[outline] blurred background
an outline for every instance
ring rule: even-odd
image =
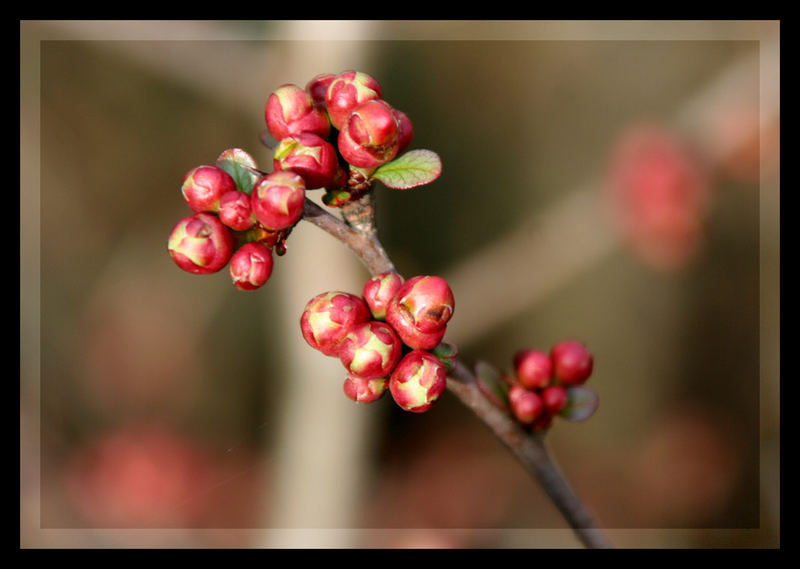
[[[779,545],[779,22],[611,22],[21,21],[20,212],[20,540],[27,547],[581,547],[557,511],[503,445],[449,393],[424,415],[404,413],[388,398],[358,406],[342,394],[342,364],[307,347],[299,332],[299,317],[308,298],[328,290],[359,292],[369,275],[346,248],[309,223],[297,226],[266,287],[256,292],[238,292],[225,272],[200,277],[178,270],[166,252],[167,235],[188,210],[179,192],[183,174],[231,147],[244,148],[268,171],[272,155],[258,140],[267,95],[282,83],[304,84],[318,73],[360,69],[379,80],[386,100],[410,116],[416,133],[411,147],[435,149],[443,161],[443,176],[431,185],[405,192],[376,187],[380,239],[402,275],[441,274],[452,283],[457,308],[447,334],[468,364],[481,359],[508,370],[515,351],[575,338],[587,343],[596,360],[589,384],[601,396],[598,412],[586,423],[557,422],[547,437],[555,459],[615,545],[626,547],[775,547]]]

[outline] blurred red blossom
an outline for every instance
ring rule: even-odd
[[[212,464],[202,449],[190,440],[166,428],[146,425],[132,425],[109,431],[76,451],[66,471],[67,488],[72,502],[80,515],[92,526],[115,528],[146,527],[187,527],[197,522],[205,513],[209,505],[207,489],[212,479]]]
[[[677,134],[657,125],[637,124],[624,131],[614,146],[611,159],[608,186],[612,211],[624,239],[635,255],[648,265],[661,270],[676,269],[686,264],[697,252],[703,240],[704,226],[709,213],[709,179],[699,159]]]

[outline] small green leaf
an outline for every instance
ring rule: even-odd
[[[506,410],[508,406],[508,393],[509,385],[504,381],[500,372],[487,363],[479,360],[475,365],[475,372],[479,388],[495,405]]]
[[[235,182],[238,190],[250,194],[254,186],[260,177],[253,169],[258,169],[255,161],[246,151],[237,148],[226,150],[217,158],[216,165],[231,175]]]
[[[435,180],[440,176],[442,169],[441,159],[435,152],[423,149],[417,149],[408,152],[388,163],[376,169],[372,176],[390,188],[403,190],[427,184]]]
[[[588,419],[597,410],[599,403],[599,396],[594,390],[581,386],[575,386],[567,388],[567,404],[558,414],[566,420],[572,422],[579,422]]]
[[[455,368],[458,356],[458,350],[456,346],[446,342],[441,342],[431,351],[445,366],[448,373],[452,373]]]

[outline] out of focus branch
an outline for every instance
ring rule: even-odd
[[[499,238],[443,272],[453,289],[459,291],[459,302],[472,308],[469,313],[462,312],[447,331],[454,342],[464,345],[480,338],[598,264],[619,248],[620,242],[603,200],[603,180],[599,177],[571,190],[545,210],[539,210]],[[718,167],[777,123],[780,114],[778,84],[780,58],[778,44],[765,42],[754,55],[740,59],[711,79],[707,85],[679,106],[672,120],[673,127],[696,145],[711,169]],[[731,113],[750,111],[755,119],[736,129],[726,129]],[[761,88],[757,100],[746,99],[756,78],[760,79]],[[492,303],[485,302],[485,290],[492,290]]]

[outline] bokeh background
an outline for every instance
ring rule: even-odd
[[[430,186],[405,192],[376,188],[380,238],[403,275],[440,274],[450,280],[458,305],[447,335],[468,363],[483,360],[508,370],[515,351],[573,337],[585,342],[596,356],[590,385],[601,395],[598,412],[586,423],[557,422],[547,438],[559,465],[615,544],[624,547],[774,547],[779,545],[779,23],[766,21],[610,22],[24,21],[20,23],[20,239],[20,526],[22,547],[575,547],[580,545],[540,488],[483,425],[447,393],[426,415],[405,414],[389,398],[358,406],[343,396],[341,364],[310,349],[299,335],[298,318],[308,298],[330,289],[358,292],[369,275],[346,248],[309,223],[296,227],[268,285],[257,292],[238,292],[224,273],[199,277],[178,270],[165,251],[171,226],[188,213],[179,191],[182,174],[233,146],[246,149],[268,170],[271,154],[258,140],[267,94],[282,83],[304,84],[317,73],[360,69],[379,79],[386,99],[414,121],[414,148],[430,148],[442,156],[444,175]]]

